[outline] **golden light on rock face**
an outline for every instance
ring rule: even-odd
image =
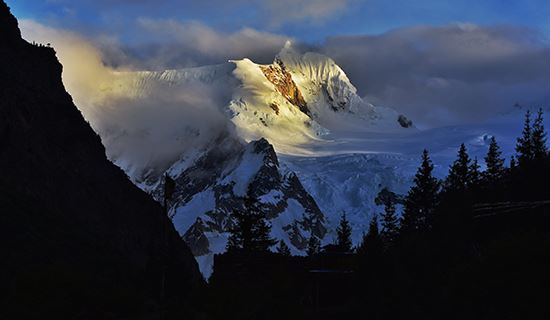
[[[293,105],[299,108],[304,114],[310,115],[310,112],[304,99],[299,89],[294,82],[290,73],[286,69],[283,62],[277,59],[276,63],[271,65],[265,66],[259,66],[266,77],[275,87],[278,92],[282,95]]]

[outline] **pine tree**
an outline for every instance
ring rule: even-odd
[[[543,121],[544,121],[543,116],[543,112],[542,108],[538,110],[537,117],[533,123],[532,132],[532,140],[533,154],[533,158],[538,159],[542,159],[548,156],[548,149],[546,145],[546,134]]]
[[[319,253],[320,249],[320,242],[318,238],[314,235],[312,233],[308,241],[308,246],[306,251],[308,256],[313,256]]]
[[[471,187],[475,187],[479,186],[481,178],[480,167],[476,156],[472,162],[469,169],[469,179],[468,186]]]
[[[403,232],[407,233],[416,231],[430,229],[434,211],[438,203],[440,183],[432,174],[434,168],[429,156],[428,151],[424,149],[422,157],[422,162],[415,176],[413,185],[409,191],[405,199],[402,222],[401,224]]]
[[[345,213],[341,215],[339,226],[337,228],[337,244],[339,248],[342,252],[351,252],[352,246],[351,236],[352,230],[350,226]]]
[[[231,234],[228,240],[227,247],[228,251],[240,250],[244,248],[250,248],[251,246],[252,230],[252,220],[249,215],[248,216],[244,210],[234,210],[230,216],[230,220],[233,225],[229,230]]]
[[[516,169],[517,165],[517,163],[515,158],[512,154],[510,161],[510,169],[512,170]]]
[[[449,170],[449,173],[445,182],[445,191],[461,191],[465,190],[468,186],[471,161],[468,155],[465,145],[461,144],[458,152],[457,159],[454,161]]]
[[[503,176],[505,172],[504,164],[504,160],[501,156],[502,154],[496,140],[494,136],[490,140],[489,148],[487,154],[484,159],[486,164],[487,168],[483,175],[485,180],[490,183],[493,183],[500,180]]]
[[[390,201],[385,204],[385,209],[381,216],[381,221],[382,227],[381,236],[384,243],[387,247],[393,245],[397,239],[399,235],[399,221],[396,212],[395,204]]]
[[[522,132],[522,136],[517,139],[516,148],[516,152],[518,153],[517,157],[519,164],[519,166],[523,166],[527,163],[533,159],[533,136],[530,117],[530,112],[531,111],[527,110],[525,116],[524,127]]]
[[[279,245],[277,248],[277,252],[282,255],[285,256],[290,256],[291,254],[289,247],[286,244],[283,240],[281,240],[279,241]]]
[[[367,233],[363,235],[361,243],[357,249],[357,253],[360,255],[364,255],[368,252],[379,249],[380,245],[381,245],[379,228],[378,225],[378,219],[377,215],[374,215],[369,224],[369,228]]]
[[[372,285],[372,277],[377,278],[379,277],[379,272],[382,265],[384,250],[384,244],[379,229],[377,215],[374,215],[369,224],[368,232],[363,234],[361,243],[357,249],[357,259],[359,275],[359,280],[368,282],[368,285]]]
[[[276,244],[276,241],[270,237],[271,226],[267,222],[263,213],[257,208],[257,200],[249,196],[244,199],[244,204],[245,210],[235,210],[231,216],[233,226],[230,230],[231,234],[228,241],[227,248],[229,250],[242,250],[248,252],[263,252],[268,251],[270,247]]]

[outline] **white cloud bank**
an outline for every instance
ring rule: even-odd
[[[221,134],[232,132],[232,126],[219,110],[219,105],[227,98],[223,88],[191,84],[183,90],[180,86],[177,90],[167,87],[149,88],[146,95],[135,97],[133,79],[124,77],[124,70],[106,66],[104,62],[104,54],[94,46],[92,42],[74,33],[50,28],[31,21],[21,21],[21,28],[26,39],[43,43],[51,43],[64,67],[63,82],[84,116],[101,136],[110,158],[115,160],[132,176],[140,179],[144,169],[148,167],[154,167],[162,170],[179,158],[184,151],[197,147]]]

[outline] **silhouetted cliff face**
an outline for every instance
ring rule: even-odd
[[[35,46],[22,40],[16,21],[3,1],[0,1],[0,245],[0,296],[0,314],[11,311],[10,317],[22,318],[55,315],[59,318],[98,318],[157,313],[161,292],[161,279],[165,278],[164,303],[181,306],[185,313],[185,303],[204,283],[193,257],[158,204],[130,182],[120,169],[107,160],[99,136],[95,134],[74,105],[61,80],[62,67],[58,61],[52,48]]]

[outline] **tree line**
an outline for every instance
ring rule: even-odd
[[[373,215],[367,231],[355,248],[351,240],[352,229],[346,215],[342,214],[336,231],[337,237],[332,249],[352,256],[353,260],[345,260],[354,271],[351,275],[353,284],[339,287],[332,282],[323,284],[324,278],[316,278],[313,287],[330,286],[335,297],[341,297],[336,306],[326,307],[334,314],[318,312],[311,317],[318,319],[344,314],[349,316],[360,314],[372,319],[398,319],[406,317],[430,319],[449,318],[453,319],[530,318],[540,315],[546,303],[538,292],[550,287],[550,232],[549,205],[544,204],[550,199],[550,159],[542,110],[538,110],[533,120],[530,110],[526,112],[523,129],[516,142],[515,153],[507,162],[495,137],[491,136],[482,171],[478,159],[470,157],[464,144],[460,145],[456,158],[450,166],[446,177],[440,180],[433,175],[434,165],[425,149],[411,187],[402,202],[385,201],[383,213]],[[242,210],[236,210],[232,217],[231,235],[227,247],[229,256],[235,252],[264,253],[287,258],[291,263],[279,271],[261,272],[253,277],[238,278],[243,292],[255,291],[234,307],[246,314],[251,302],[266,305],[257,310],[270,310],[271,315],[287,315],[285,308],[307,318],[307,308],[303,314],[304,298],[300,291],[314,280],[307,273],[308,266],[314,266],[318,253],[323,251],[318,238],[312,234],[308,240],[307,257],[293,257],[285,240],[276,241],[270,237],[270,226],[253,198],[248,196]],[[214,280],[213,291],[230,292],[235,289],[234,284]],[[257,293],[258,285],[278,293],[278,298],[259,297]],[[269,253],[276,244],[275,253]],[[399,215],[397,205],[402,205]]]

